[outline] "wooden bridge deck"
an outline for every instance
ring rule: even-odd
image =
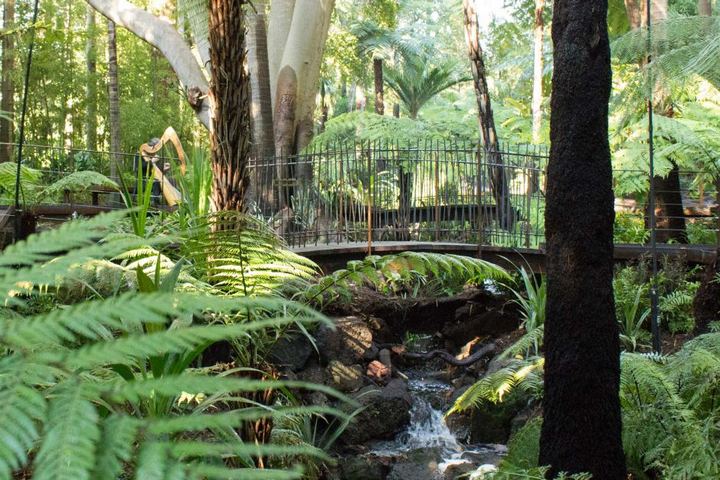
[[[397,253],[404,251],[446,253],[477,257],[507,267],[526,265],[536,272],[544,271],[545,253],[543,249],[534,249],[487,246],[481,247],[471,244],[440,242],[387,241],[372,243],[372,254],[383,255]],[[330,272],[344,267],[348,261],[363,259],[368,253],[368,243],[346,243],[342,244],[324,244],[292,248],[295,253],[308,257],[320,265],[324,272]],[[703,265],[712,264],[716,257],[716,247],[712,245],[694,245],[660,244],[657,249],[659,255],[682,259],[691,264]],[[631,244],[616,244],[615,249],[615,261],[622,263],[638,259],[651,254],[650,246]]]

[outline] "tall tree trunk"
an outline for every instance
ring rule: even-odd
[[[212,114],[210,131],[213,178],[212,202],[216,211],[244,211],[248,180],[247,169],[252,150],[250,101],[251,103],[251,88],[249,75],[246,69],[247,62],[245,22],[245,6],[248,0],[210,0],[209,30],[210,34],[211,80],[210,94],[213,98],[214,110]]]
[[[535,0],[534,50],[533,98],[532,101],[532,115],[533,119],[532,130],[532,134],[533,144],[541,144],[542,116],[543,86],[544,54],[544,19],[543,17],[545,4],[545,0]]]
[[[384,115],[385,108],[384,103],[384,89],[383,66],[383,60],[380,58],[374,58],[373,61],[374,78],[375,100],[375,112],[379,115]]]
[[[554,67],[551,112],[551,143],[545,223],[547,243],[547,319],[545,329],[545,391],[543,403],[544,420],[541,433],[540,464],[551,466],[550,479],[560,472],[576,473],[589,472],[596,478],[606,480],[625,480],[626,471],[621,436],[621,414],[619,396],[620,364],[619,334],[615,316],[612,282],[614,203],[611,160],[608,137],[608,104],[611,88],[610,52],[607,27],[607,0],[555,0],[553,21]]]
[[[97,150],[97,56],[96,27],[95,10],[88,5],[86,13],[86,29],[87,33],[86,48],[86,62],[87,74],[86,93],[87,103],[85,128],[86,140],[85,144],[87,150]]]
[[[0,93],[2,96],[0,103],[0,111],[11,117],[14,113],[14,84],[13,79],[15,59],[14,46],[15,34],[5,34],[2,39],[2,65]],[[15,0],[4,0],[3,29],[7,31],[12,30],[14,26],[15,10]],[[14,125],[12,121],[0,118],[0,142],[5,143],[12,143],[14,139]],[[0,145],[0,162],[8,162],[11,158],[13,149],[11,145]]]
[[[108,84],[109,118],[110,147],[111,155],[110,168],[111,176],[117,176],[117,165],[122,159],[121,152],[121,135],[119,85],[118,70],[116,24],[112,21],[108,21]]]
[[[654,183],[657,223],[657,238],[659,242],[666,243],[670,241],[686,244],[688,241],[678,165],[673,161],[673,167],[669,174],[665,177],[656,176],[650,180]],[[671,118],[675,115],[669,95],[662,85],[654,85],[655,95],[654,102],[655,114]],[[652,7],[652,19],[653,23],[667,20],[668,14],[668,0],[653,0]],[[643,10],[642,26],[647,26],[646,6]],[[646,214],[646,226],[650,225],[649,216],[649,204]]]
[[[626,10],[629,22],[632,29],[636,29],[642,26],[644,21],[643,18],[643,13],[645,10],[644,4],[646,0],[624,0]]]
[[[248,29],[247,34],[248,56],[252,98],[251,108],[253,139],[253,154],[257,163],[250,186],[253,191],[249,197],[260,200],[260,207],[264,209],[273,207],[274,201],[274,189],[273,185],[274,169],[272,163],[275,151],[273,132],[272,102],[269,67],[267,31],[265,8],[266,0],[254,2],[255,10],[248,11]]]
[[[475,4],[476,0],[463,0],[463,7],[465,36],[469,54],[479,115],[479,122],[482,141],[489,158],[487,158],[492,192],[497,206],[501,228],[510,229],[515,225],[516,215],[510,200],[509,179],[500,153],[497,135],[487,81],[483,53],[480,42],[478,19]]]
[[[712,14],[712,4],[711,0],[699,0],[698,3],[698,11],[699,15],[704,16],[711,16]]]

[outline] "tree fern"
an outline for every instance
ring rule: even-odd
[[[493,373],[486,376],[474,384],[459,397],[448,412],[447,415],[479,407],[485,402],[494,403],[500,403],[516,389],[524,391],[536,397],[540,397],[542,393],[542,379],[544,363],[544,358],[540,357],[513,360],[509,365]]]
[[[312,303],[322,304],[339,299],[346,301],[350,299],[353,288],[365,286],[386,293],[396,295],[408,294],[419,296],[418,283],[435,282],[435,288],[439,288],[443,294],[457,293],[467,284],[481,285],[487,280],[510,280],[509,274],[501,267],[486,261],[459,255],[418,252],[404,252],[399,254],[382,256],[368,256],[364,261],[348,261],[347,267],[309,284],[302,284],[302,298]]]
[[[276,388],[311,388],[306,383],[256,380],[241,376],[213,376],[202,370],[156,371],[148,368],[150,359],[170,355],[185,355],[208,343],[296,323],[318,323],[326,319],[304,306],[278,298],[244,297],[214,297],[200,293],[141,293],[134,291],[107,299],[88,301],[21,319],[11,313],[0,313],[0,346],[6,353],[0,360],[0,414],[5,419],[0,427],[0,478],[11,478],[13,472],[29,465],[34,479],[108,479],[131,473],[137,478],[298,478],[299,472],[274,470],[256,471],[246,460],[255,456],[272,457],[292,455],[323,457],[323,453],[314,448],[245,443],[236,435],[220,435],[222,429],[240,428],[245,422],[283,414],[282,410],[237,407],[237,403],[228,403],[224,413],[213,410],[197,416],[175,404],[182,392],[203,393],[213,398]],[[12,246],[0,255],[0,293],[8,304],[20,305],[31,295],[45,295],[76,262],[115,257],[128,247],[139,246],[138,239],[121,238],[99,241],[121,214],[113,214],[85,222],[69,222],[58,230],[44,233]],[[238,316],[240,321],[229,324],[208,324],[192,322],[208,315]],[[167,399],[168,409],[148,410],[149,402]],[[325,394],[337,396],[330,388],[318,386]],[[190,322],[176,323],[177,318],[190,318]],[[258,317],[251,315],[256,311],[264,313]]]

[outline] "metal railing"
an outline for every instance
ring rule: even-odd
[[[251,169],[251,182],[253,186],[252,211],[272,221],[275,228],[293,247],[313,245],[383,241],[438,241],[536,248],[543,241],[544,189],[547,154],[544,150],[527,146],[490,152],[471,144],[450,144],[446,142],[429,142],[409,146],[386,142],[373,142],[360,144],[337,144],[315,148],[301,155],[280,157],[254,163]]]
[[[248,201],[252,213],[264,219],[293,247],[387,241],[417,241],[464,243],[491,246],[538,248],[544,241],[544,222],[547,152],[543,147],[526,146],[504,147],[499,152],[487,151],[475,144],[430,141],[411,145],[390,142],[342,143],[319,146],[299,155],[274,157],[252,162],[249,170],[251,191]],[[663,199],[659,204],[657,230],[660,243],[686,235],[688,243],[715,244],[718,240],[718,182],[706,172],[681,170],[673,188],[666,182],[655,189]],[[24,165],[41,171],[40,185],[48,185],[77,170],[95,170],[108,176],[123,171],[132,190],[141,160],[138,154],[103,152],[28,144],[24,146]],[[647,239],[647,194],[641,193],[616,197],[616,241],[623,243],[644,243]],[[621,185],[648,185],[648,173],[641,170],[614,170],[617,193],[622,194]],[[119,208],[124,206],[117,196],[101,195],[100,206]],[[74,198],[74,205],[90,205],[98,200],[87,195]],[[165,206],[160,189],[156,184],[152,202],[159,207]],[[582,215],[582,205],[573,205],[571,214]],[[174,163],[174,158],[159,156],[159,162]],[[9,192],[1,192],[3,203],[8,204]]]

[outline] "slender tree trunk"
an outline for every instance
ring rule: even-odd
[[[15,59],[14,46],[15,34],[5,34],[2,39],[2,65],[0,93],[2,96],[0,103],[0,111],[11,117],[14,113],[14,84],[13,79]],[[7,31],[14,27],[15,9],[15,0],[4,0],[3,28]],[[0,118],[0,142],[5,143],[12,143],[14,140],[14,125],[12,121]],[[0,145],[0,162],[5,162],[11,160],[13,150],[11,145]]]
[[[320,92],[321,102],[321,111],[320,132],[323,132],[325,130],[325,126],[328,120],[329,110],[326,99],[326,91],[325,82],[321,82]]]
[[[85,145],[87,150],[97,150],[97,58],[96,27],[95,10],[88,5],[86,13],[86,28],[87,32],[86,49],[86,63],[87,73],[86,94],[87,102],[85,127],[86,139]]]
[[[548,292],[545,334],[545,391],[543,403],[544,420],[541,433],[540,464],[551,466],[550,478],[563,471],[570,473],[589,472],[596,478],[606,480],[625,480],[626,473],[621,434],[619,336],[615,315],[612,285],[614,201],[612,186],[612,170],[608,136],[608,104],[611,88],[610,52],[607,28],[608,0],[555,0],[552,35],[554,43],[554,67],[551,112],[551,152],[548,170],[546,219]]]
[[[384,90],[383,67],[383,60],[380,58],[374,58],[373,61],[374,78],[375,100],[375,112],[379,115],[384,115],[385,108],[384,103]]]
[[[644,0],[624,0],[626,10],[628,17],[629,22],[632,29],[636,29],[640,27],[643,23],[643,12],[645,11],[644,4]]]
[[[110,168],[111,176],[117,176],[117,164],[122,160],[121,151],[121,130],[118,68],[116,30],[116,24],[112,21],[108,21],[108,84],[109,118],[110,147],[111,155]]]
[[[533,87],[532,114],[533,119],[532,134],[533,144],[541,144],[542,116],[543,86],[544,54],[544,21],[543,17],[545,4],[545,0],[535,0],[535,16],[534,39],[534,64]]]
[[[673,161],[673,167],[669,174],[665,177],[656,176],[651,180],[654,185],[657,222],[657,238],[659,242],[665,243],[669,241],[686,244],[688,241],[678,165]],[[676,114],[667,90],[661,85],[655,85],[655,114],[671,118]],[[653,0],[652,7],[652,23],[665,21],[668,16],[668,0]],[[641,9],[643,16],[641,20],[642,27],[647,25],[646,7]],[[646,216],[646,223],[649,228],[649,204]]]
[[[246,69],[247,61],[245,23],[245,12],[246,0],[210,0],[209,30],[210,36],[211,80],[210,95],[213,97],[215,108],[212,114],[210,131],[213,177],[213,188],[212,199],[215,211],[244,210],[248,182],[247,169],[252,150],[250,101],[251,102],[250,79]]]
[[[248,60],[250,75],[252,96],[251,111],[253,126],[253,153],[257,163],[250,186],[254,193],[249,196],[258,199],[262,202],[261,208],[271,208],[274,203],[274,189],[273,185],[274,169],[272,165],[275,149],[273,133],[272,102],[269,67],[268,46],[265,5],[266,1],[254,2],[255,10],[248,11]]]
[[[464,26],[479,114],[479,122],[482,141],[488,156],[491,188],[497,207],[501,229],[510,229],[514,226],[516,219],[516,214],[511,204],[510,197],[509,181],[499,148],[497,133],[495,128],[493,111],[487,82],[483,51],[480,43],[478,19],[475,4],[476,0],[463,0]]]
[[[699,0],[698,3],[698,11],[699,15],[704,16],[711,16],[712,14],[712,4],[711,0]]]

